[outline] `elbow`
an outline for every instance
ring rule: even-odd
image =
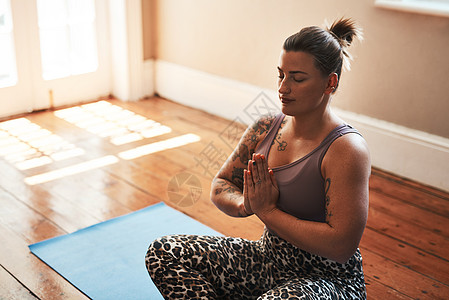
[[[333,260],[341,264],[344,264],[350,260],[352,256],[357,252],[358,246],[347,246],[342,245],[338,247],[335,247],[333,253],[332,257],[329,257],[329,259]]]
[[[216,200],[217,200],[216,193],[216,188],[217,190],[216,184],[215,182],[216,178],[214,178],[211,184],[210,197],[211,201],[216,205],[217,205]]]
[[[347,236],[343,238],[339,238],[335,239],[332,243],[328,244],[329,248],[328,247],[329,254],[328,258],[336,262],[341,264],[345,264],[357,251],[360,240],[358,239],[354,239],[354,237],[349,237]]]
[[[355,251],[354,251],[350,253],[343,253],[339,255],[336,255],[334,259],[333,260],[341,264],[344,264],[349,261],[349,260],[355,253]]]
[[[222,199],[221,195],[224,190],[223,185],[223,179],[220,178],[216,176],[212,181],[211,186],[210,195],[210,199],[213,204],[217,207],[220,208],[220,204]]]
[[[353,231],[349,233],[341,235],[333,241],[331,249],[331,253],[333,253],[332,257],[329,258],[341,264],[347,263],[354,255],[357,251],[361,240],[365,225],[363,224],[357,231]]]

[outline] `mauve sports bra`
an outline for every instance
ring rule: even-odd
[[[280,193],[278,203],[278,207],[282,210],[300,219],[321,222],[325,222],[325,191],[324,180],[321,173],[321,165],[323,158],[333,141],[339,137],[348,133],[360,133],[349,125],[345,124],[337,127],[329,133],[327,137],[322,141],[318,147],[305,156],[289,164],[272,168],[279,187]],[[256,153],[260,153],[264,155],[268,158],[271,146],[285,116],[284,114],[280,113],[273,122],[266,136],[256,149]]]

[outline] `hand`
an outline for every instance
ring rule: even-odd
[[[260,214],[266,214],[277,208],[277,203],[279,196],[279,191],[277,183],[272,170],[268,168],[267,159],[261,154],[253,154],[253,159],[248,161],[248,170],[244,170],[244,202],[245,208],[249,208],[253,213]]]

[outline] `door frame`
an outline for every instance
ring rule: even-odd
[[[41,62],[40,47],[32,47],[31,45],[39,45],[39,38],[37,25],[33,30],[23,22],[14,22],[14,37],[16,53],[17,69],[29,69],[25,74],[18,74],[18,82],[16,86],[2,88],[2,93],[13,95],[22,98],[22,104],[12,105],[12,109],[7,110],[0,110],[0,118],[9,118],[19,114],[55,107],[91,101],[104,96],[113,96],[123,101],[134,101],[154,95],[154,59],[143,60],[142,0],[96,0],[97,22],[102,22],[108,30],[104,32],[97,32],[98,44],[104,44],[103,49],[98,45],[99,65],[104,61],[109,61],[109,67],[106,71],[109,75],[107,80],[109,85],[108,91],[98,94],[91,92],[91,96],[68,100],[58,98],[64,93],[77,93],[78,85],[64,83],[64,78],[51,80],[61,84],[62,88],[52,88],[50,81],[37,86],[39,83],[32,79],[39,75],[42,79],[40,60]],[[35,1],[23,0],[11,0],[11,8],[14,21],[19,19],[18,9],[26,10],[20,16],[25,12],[29,22],[37,23],[37,9]],[[80,78],[89,77],[89,73],[74,76]],[[50,90],[52,90],[53,99],[51,99]],[[24,54],[27,50],[30,54]]]

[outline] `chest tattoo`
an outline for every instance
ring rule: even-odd
[[[282,122],[282,123],[274,140],[273,141],[272,145],[275,145],[273,144],[277,143],[277,150],[280,151],[285,151],[287,146],[287,142],[286,141],[282,139],[282,134],[281,130],[284,125],[285,125],[286,121],[285,118]]]

